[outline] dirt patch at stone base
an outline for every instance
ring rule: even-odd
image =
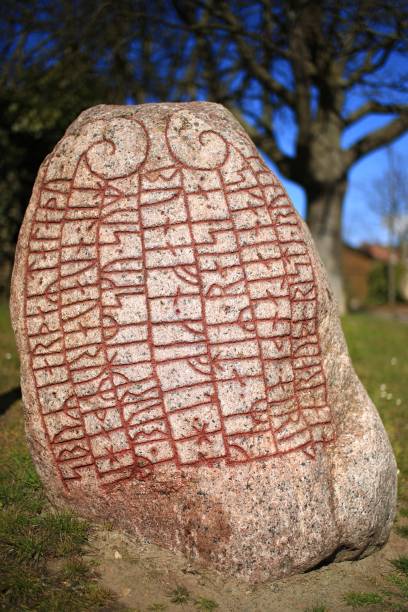
[[[179,554],[170,552],[153,545],[141,543],[117,531],[97,528],[92,535],[90,557],[98,562],[100,575],[104,586],[115,592],[120,603],[135,612],[143,612],[151,610],[164,610],[168,612],[206,610],[216,609],[221,612],[302,612],[320,605],[329,611],[349,612],[353,609],[345,604],[344,596],[351,591],[375,591],[384,585],[384,577],[392,571],[391,560],[399,556],[408,554],[408,542],[394,533],[385,547],[366,558],[358,561],[331,564],[305,574],[263,584],[253,587],[244,582],[202,569]],[[177,590],[189,599],[184,603],[170,601]],[[383,606],[365,606],[364,610],[384,610]],[[211,608],[211,602],[215,602],[219,606]]]

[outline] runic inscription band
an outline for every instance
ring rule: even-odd
[[[46,438],[63,483],[81,479],[84,470],[92,470],[103,487],[131,479],[148,480],[163,463],[182,469],[211,464],[223,469],[300,450],[313,459],[317,448],[334,440],[317,326],[317,293],[315,273],[298,218],[279,183],[251,146],[235,147],[222,134],[204,127],[198,134],[199,152],[191,157],[187,138],[183,139],[184,119],[174,112],[161,135],[134,118],[116,120],[123,147],[134,147],[134,157],[125,154],[110,135],[92,136],[97,127],[89,124],[89,145],[75,158],[70,176],[58,177],[54,156],[47,161],[35,209],[26,264],[25,324],[32,372]],[[212,156],[199,156],[200,148],[213,150]],[[166,154],[157,155],[159,137]]]

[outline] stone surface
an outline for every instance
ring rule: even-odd
[[[205,564],[254,582],[301,572],[329,560],[358,558],[386,541],[394,514],[396,468],[391,448],[378,415],[352,369],[326,278],[309,234],[274,174],[269,171],[241,127],[222,106],[207,103],[98,106],[81,114],[40,169],[20,235],[13,278],[12,316],[20,353],[27,433],[34,460],[52,502],[59,507],[69,506],[85,516],[110,521],[151,542],[183,552]]]

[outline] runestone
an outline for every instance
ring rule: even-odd
[[[28,415],[28,433],[36,464],[46,481],[52,478],[52,499],[76,505],[85,514],[103,518],[107,511],[124,517],[122,523],[153,541],[185,551],[226,570],[238,564],[227,557],[231,533],[249,528],[233,524],[220,484],[214,486],[216,502],[203,490],[204,502],[193,502],[183,524],[182,499],[199,495],[201,478],[224,484],[236,479],[240,489],[245,479],[256,489],[257,473],[269,473],[268,483],[262,481],[260,495],[273,484],[275,472],[296,471],[305,464],[321,483],[334,477],[328,466],[339,442],[323,347],[320,320],[328,299],[320,265],[303,224],[279,182],[235,120],[219,105],[193,103],[134,107],[97,107],[82,114],[41,168],[21,234],[14,277],[13,316],[22,359],[23,389]],[[167,527],[156,528],[134,507],[146,504],[146,514],[163,494],[178,508],[173,534],[163,534]],[[316,560],[288,563],[280,570],[255,561],[253,551],[241,574],[256,579],[295,572]],[[186,526],[210,513],[209,536],[216,534],[215,546],[186,534]],[[332,489],[326,500],[336,529],[335,494]],[[269,518],[263,514],[260,520],[274,522],[274,510]]]

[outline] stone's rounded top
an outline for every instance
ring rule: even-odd
[[[394,481],[395,468],[381,424],[351,370],[325,280],[310,239],[278,179],[263,162],[249,138],[227,110],[210,102],[132,106],[98,106],[81,114],[44,163],[39,174],[21,232],[13,278],[12,314],[20,351],[28,435],[34,459],[48,491],[56,504],[68,503],[84,514],[115,521],[162,545],[187,551],[220,568],[256,580],[309,568],[345,545],[354,555],[387,537],[394,501],[387,484]]]
[[[56,147],[48,165],[48,176],[57,179],[68,179],[75,171],[75,165],[83,152],[93,172],[101,178],[117,180],[134,172],[141,166],[154,168],[166,165],[182,164],[192,169],[215,169],[224,164],[227,154],[226,141],[233,140],[236,148],[246,156],[256,155],[256,149],[231,113],[220,104],[206,102],[189,102],[185,103],[155,103],[143,105],[99,105],[82,112],[68,129],[64,137]]]
[[[163,129],[167,119],[175,113],[195,115],[212,128],[231,131],[236,139],[238,135],[248,141],[248,137],[242,127],[231,112],[222,105],[217,103],[204,101],[191,101],[193,102],[155,103],[150,103],[139,105],[98,105],[83,111],[68,129],[66,135],[77,134],[84,124],[100,120],[112,121],[116,118],[129,118],[151,120],[151,129]]]
[[[233,115],[221,104],[210,102],[193,101],[191,102],[179,102],[169,103],[165,102],[159,103],[149,103],[138,105],[108,105],[102,104],[91,107],[81,112],[77,119],[71,125],[68,130],[72,129],[77,125],[89,120],[93,121],[102,118],[127,117],[140,115],[149,116],[153,115],[156,120],[164,116],[169,116],[176,112],[191,112],[209,116],[209,113],[216,114],[234,120]]]
[[[82,111],[74,123],[83,118],[89,119],[90,118],[94,119],[102,114],[105,116],[110,115],[119,115],[123,113],[127,115],[136,113],[153,114],[157,117],[163,114],[168,115],[180,111],[188,111],[204,113],[216,113],[232,117],[231,113],[222,104],[206,101],[190,101],[188,102],[172,102],[149,103],[138,105],[108,105],[102,104],[94,106]]]

